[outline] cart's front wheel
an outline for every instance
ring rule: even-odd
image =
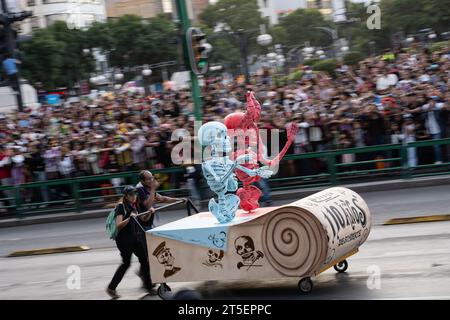
[[[348,264],[347,260],[344,260],[340,262],[334,266],[334,269],[339,273],[343,273],[347,270],[348,266]]]
[[[158,289],[158,294],[160,298],[165,299],[165,297],[166,293],[171,291],[171,288],[165,283],[161,283]]]
[[[301,279],[298,284],[298,287],[301,292],[302,293],[307,294],[311,292],[313,288],[313,284],[312,280],[308,277],[308,278]]]

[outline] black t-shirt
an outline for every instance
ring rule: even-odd
[[[367,131],[369,136],[374,139],[378,137],[382,137],[384,135],[385,131],[385,125],[383,117],[379,115],[374,115],[376,116],[370,116],[366,119],[367,125]]]
[[[43,158],[40,152],[35,152],[37,153],[32,153],[28,159],[27,158],[27,162],[31,172],[45,171],[45,163]]]
[[[130,219],[129,223],[123,228],[120,230],[117,236],[117,240],[120,241],[125,239],[129,240],[134,238],[136,231],[136,225],[135,221],[132,220],[134,219]],[[119,203],[116,208],[115,210],[116,214],[116,217],[120,215],[122,215],[124,220],[128,219],[133,211],[137,211],[136,209],[127,204]]]

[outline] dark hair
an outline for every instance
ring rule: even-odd
[[[119,201],[118,200],[118,204],[122,203],[125,207],[130,207],[133,205],[128,201],[127,197],[130,193],[134,191],[135,195],[137,193],[135,188],[132,186],[128,186],[124,188],[123,195]]]
[[[144,181],[145,172],[146,173],[150,171],[147,170],[142,170],[141,172],[140,170],[138,177],[139,177],[139,181]]]

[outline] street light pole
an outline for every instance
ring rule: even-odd
[[[244,74],[245,80],[246,85],[250,84],[250,79],[248,67],[248,57],[247,42],[245,38],[245,36],[243,32],[237,31],[239,32],[233,33],[238,41],[239,43],[240,52],[241,58],[241,62],[242,70]]]
[[[190,22],[186,5],[185,0],[176,0],[176,5],[180,22],[181,22],[182,35],[182,39],[183,53],[185,66],[189,69],[190,73],[191,81],[191,90],[193,98],[195,118],[198,122],[202,120],[201,99],[201,94],[198,82],[198,77],[196,73],[192,69],[188,53],[188,46],[186,36],[187,32],[190,27]]]
[[[246,36],[247,34],[251,34],[260,31],[260,34],[257,38],[257,42],[259,45],[264,47],[270,45],[272,41],[272,37],[266,33],[265,25],[260,25],[260,28],[248,29],[249,30],[239,29],[236,31],[231,31],[229,26],[225,23],[219,23],[213,31],[217,33],[225,31],[225,34],[231,36],[234,41],[239,45],[241,67],[241,71],[245,78],[245,83],[250,85],[250,79],[248,61],[248,40]]]
[[[324,31],[328,33],[332,38],[333,44],[333,57],[337,58],[336,57],[338,51],[337,49],[337,45],[338,35],[336,30],[331,28],[323,27],[314,27],[315,29],[319,29]]]

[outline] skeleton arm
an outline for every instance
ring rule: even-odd
[[[232,163],[234,164],[231,166],[229,170],[220,180],[221,183],[224,183],[234,171],[237,165],[236,163]]]
[[[258,136],[259,140],[258,145],[258,160],[262,162],[264,164],[270,167],[277,165],[281,160],[284,156],[286,152],[287,152],[293,141],[298,129],[294,122],[287,128],[287,132],[288,140],[285,145],[281,151],[276,157],[272,159],[268,159],[264,158],[265,149],[265,145],[263,143],[258,130]]]
[[[244,162],[249,161],[253,158],[252,157],[251,155],[245,154],[247,155],[242,155],[238,157],[227,172],[220,180],[221,183],[224,183],[234,171],[237,167],[238,168],[246,173],[251,176],[259,175],[260,176],[264,178],[269,178],[272,173],[272,171],[266,170],[269,168],[265,167],[259,168],[255,170],[249,169],[244,167],[240,165],[240,162]]]
[[[223,177],[219,177],[216,173],[210,162],[206,162],[204,163],[203,164],[203,168],[212,175],[215,181],[217,182],[224,183],[234,171],[236,167],[236,163],[233,163],[233,164],[226,173]]]
[[[240,170],[250,176],[259,176],[263,178],[268,178],[274,173],[268,168],[270,167],[266,166],[259,168],[255,169],[251,169],[244,167],[240,165],[235,166]]]

